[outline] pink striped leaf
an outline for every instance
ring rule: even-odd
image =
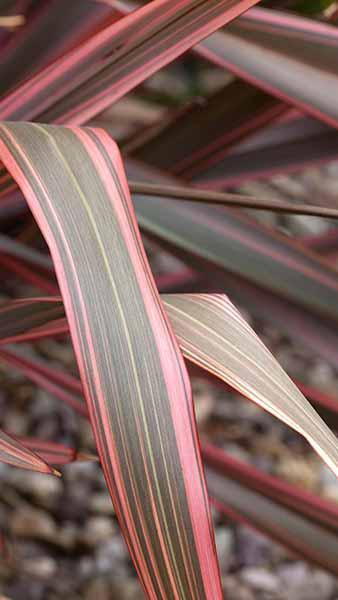
[[[194,599],[222,597],[208,502],[196,433],[189,382],[181,355],[161,305],[142,246],[118,150],[109,136],[100,130],[56,127],[30,124],[13,123],[1,126],[0,156],[22,190],[50,248],[60,286],[82,382],[102,466],[124,536],[145,591],[149,598],[183,597]]]
[[[82,44],[41,71],[0,101],[0,120],[40,120],[46,122],[56,122],[78,124],[86,122],[143,81],[153,73],[175,59],[202,39],[227,23],[258,2],[258,0],[155,0],[115,23],[103,29]]]
[[[338,534],[338,507],[336,502],[327,500],[305,490],[282,479],[267,474],[245,463],[241,462],[230,456],[221,449],[211,444],[204,444],[203,449],[203,458],[207,465],[214,470],[227,476],[232,477],[238,481],[247,484],[252,489],[303,516],[318,524],[323,526]]]
[[[18,331],[12,335],[10,334],[6,337],[0,339],[0,346],[11,344],[23,343],[41,340],[50,337],[64,337],[64,335],[69,333],[69,328],[67,318],[61,318],[54,320],[49,320],[45,319],[45,323],[32,329],[28,328],[24,325],[21,331],[23,332]],[[38,321],[39,309],[33,311]],[[17,323],[15,327],[19,329],[20,325]]]
[[[43,325],[47,322],[54,320],[64,315],[64,309],[60,298],[44,297],[40,298],[33,298],[10,301],[0,306],[0,341],[26,332],[33,328]]]
[[[338,442],[334,436],[300,391],[292,382],[225,295],[197,294],[171,294],[162,296],[165,308],[182,351],[185,357],[224,381],[283,421],[305,437],[313,447],[334,471],[338,474]],[[21,359],[11,352],[0,350],[0,358],[23,363],[28,359]],[[70,377],[71,390],[81,392],[81,389],[76,390],[76,385]],[[57,383],[62,384],[62,376]]]
[[[32,4],[25,17],[24,25],[17,29],[3,52],[0,67],[0,94],[7,93],[11,87],[16,86],[25,78],[31,75],[52,62],[54,59],[70,50],[103,27],[121,17],[121,13],[115,10],[113,6],[95,4],[92,0],[81,0],[81,2],[69,2],[65,0],[40,0]]]
[[[334,127],[338,127],[338,112],[335,100],[338,94],[338,30],[333,26],[294,15],[266,9],[255,8],[231,25],[226,32],[218,32],[198,46],[197,51],[206,58],[275,96],[295,106]]]
[[[35,452],[34,448],[30,449],[17,440],[0,429],[0,461],[9,464],[13,466],[36,471],[48,474],[58,475],[58,472],[48,465],[46,461]]]
[[[30,437],[20,437],[22,436],[16,438],[24,447],[30,449],[44,460],[50,464],[55,465],[63,466],[76,461],[78,462],[93,461],[99,460],[95,455],[82,452],[60,443],[52,442]]]
[[[223,189],[229,186],[238,185],[250,180],[269,178],[277,174],[297,173],[308,167],[319,166],[338,159],[338,136],[335,130],[314,119],[294,116],[295,118],[279,123],[275,123],[237,146],[234,152],[228,153],[225,157],[216,156],[211,159],[208,164],[202,164],[195,169],[191,170],[190,175],[197,181],[199,186],[209,189]]]
[[[336,504],[324,498],[320,498],[263,473],[252,467],[228,456],[221,450],[210,445],[205,445],[202,452],[207,468],[207,481],[213,504],[226,517],[253,527],[286,547],[302,558],[338,575],[337,555],[338,551],[338,536],[337,525],[338,509]]]
[[[231,148],[239,144],[241,140],[274,121],[290,110],[289,106],[240,80],[235,80],[201,102],[194,103],[185,110],[169,116],[165,122],[162,118],[159,123],[134,136],[122,146],[124,153],[154,166],[185,178],[191,178],[192,173],[204,171],[210,163],[218,163],[225,155],[229,154]]]
[[[18,352],[13,349],[0,349],[0,360],[16,368],[38,386],[60,399],[77,412],[83,416],[87,416],[88,412],[85,404],[77,394],[82,394],[82,386],[80,381],[72,376],[34,359],[29,359],[24,357]]]
[[[0,265],[10,276],[13,275],[17,276],[30,285],[48,294],[55,294],[59,292],[57,285],[53,281],[42,276],[33,268],[20,259],[9,255],[0,253]]]
[[[304,436],[314,449],[338,477],[338,440],[286,374],[268,350],[225,295],[191,294],[178,295],[173,294],[162,297],[181,348],[186,358],[206,369],[258,404]]]
[[[44,272],[53,273],[53,265],[51,260],[46,256],[40,252],[28,246],[17,240],[15,240],[5,235],[0,233],[0,253],[19,259],[26,264]]]
[[[303,248],[299,242],[259,224],[237,210],[205,206],[191,202],[169,201],[163,197],[138,194],[135,197],[135,208],[139,223],[144,232],[199,271],[205,266],[212,267],[214,287],[226,286],[228,276],[236,275],[264,289],[272,292],[310,311],[315,315],[325,316],[337,323],[338,315],[338,283],[336,270],[315,254]],[[156,170],[130,160],[126,161],[127,173],[132,180],[157,182],[161,184],[177,185],[177,180]]]
[[[0,311],[0,346],[12,343],[17,343],[37,341],[49,337],[59,336],[69,333],[67,318],[60,318],[54,321],[49,319],[53,316],[52,306],[63,314],[63,305],[61,300],[56,297],[49,301],[43,298],[35,298],[9,302]],[[16,352],[6,350],[2,358],[26,374],[30,379],[67,403],[80,414],[84,414],[84,406],[76,397],[69,394],[82,394],[82,385],[74,378],[31,359],[23,358]],[[338,399],[311,386],[295,381],[296,385],[309,400],[317,405],[320,414],[329,415],[330,423],[334,420],[334,416],[338,411]],[[199,376],[211,376],[213,383],[225,384],[210,373],[198,367]],[[31,324],[44,320],[44,325],[30,329]],[[49,312],[45,311],[47,301],[49,308]],[[7,337],[2,337],[2,332],[6,333]],[[264,303],[260,299],[259,303]],[[321,336],[325,338],[325,334]]]

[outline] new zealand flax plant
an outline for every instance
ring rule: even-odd
[[[302,342],[315,345],[317,352],[337,366],[338,271],[314,249],[260,224],[242,211],[242,207],[337,218],[337,209],[257,198],[228,192],[232,184],[334,159],[337,154],[338,33],[319,1],[310,5],[316,21],[300,15],[299,1],[260,6],[258,0],[153,0],[147,3],[83,0],[11,0],[0,6],[0,161],[0,263],[2,271],[28,284],[36,293],[0,305],[0,359],[72,407],[81,416],[90,420],[100,461],[118,520],[146,597],[153,599],[215,600],[223,598],[208,497],[222,512],[236,520],[248,522],[310,561],[338,574],[338,507],[235,460],[211,444],[199,444],[186,360],[201,372],[230,386],[301,434],[337,476],[338,472],[338,442],[311,403],[334,416],[338,410],[336,401],[317,390],[293,383],[228,298],[239,299]],[[130,93],[142,97],[147,78],[189,51],[194,64],[207,61],[234,74],[221,90],[185,108],[174,106],[153,125],[141,124],[117,146],[112,137],[112,125],[102,112]],[[2,431],[0,459],[15,466],[59,475],[53,467],[86,457],[72,448],[43,440],[14,437]],[[23,356],[19,344],[69,334],[81,378]],[[154,279],[139,231],[187,264],[185,273],[165,285]],[[34,235],[23,241],[17,234],[28,222],[37,224],[47,244],[45,250],[36,248]],[[259,144],[241,148],[241,142],[260,133]],[[206,293],[202,279],[212,279],[216,293]],[[275,130],[273,145],[263,136]],[[194,293],[188,292],[191,273],[194,278]],[[284,135],[291,120],[292,135]],[[159,294],[167,285],[173,293]]]

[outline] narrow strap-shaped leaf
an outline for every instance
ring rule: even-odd
[[[0,309],[0,346],[40,340],[44,338],[69,334],[69,326],[66,318],[53,319],[53,314],[57,311],[60,316],[64,314],[63,304],[61,298],[55,297],[50,299],[38,298],[29,298],[18,301],[10,301]],[[82,393],[82,387],[74,377],[67,377],[63,372],[58,379],[55,369],[44,366],[41,373],[41,364],[21,357],[12,351],[8,355],[8,351],[1,357],[12,362],[29,377],[31,374],[33,379],[38,385],[44,385],[49,391],[68,403],[82,415],[84,406],[75,397],[70,396],[69,392]],[[329,414],[332,420],[333,413],[338,413],[338,401],[336,397],[294,379],[295,384],[306,397],[318,406],[319,410]],[[199,368],[199,375],[213,375]],[[212,376],[213,383],[224,383]],[[34,323],[45,323],[34,327]],[[2,337],[5,332],[7,337]],[[41,375],[46,376],[41,379]]]
[[[55,369],[36,360],[26,358],[13,350],[4,349],[0,349],[0,360],[4,361],[18,369],[28,377],[32,381],[43,389],[52,394],[67,404],[83,416],[87,416],[88,412],[86,406],[77,394],[82,392],[82,387],[80,381],[74,377],[68,374]]]
[[[292,485],[284,480],[263,472],[251,465],[242,462],[229,455],[221,449],[209,443],[203,445],[202,455],[205,462],[210,468],[248,486],[252,489],[286,507],[297,513],[330,530],[338,535],[338,505],[334,502],[318,496],[296,485]]]
[[[19,436],[17,439],[24,447],[30,449],[49,464],[62,466],[77,461],[95,461],[99,459],[94,455],[80,452],[75,449],[60,443],[52,442],[30,437],[23,437]]]
[[[206,294],[168,294],[161,297],[184,356],[223,380],[303,435],[333,470],[338,473],[338,441],[297,387],[289,378],[229,300],[224,295]],[[21,359],[11,352],[0,350],[0,358],[21,363],[30,377],[35,365],[30,365],[30,371],[25,366],[25,359]],[[326,408],[332,408],[332,400],[327,402],[319,397],[317,401]],[[71,390],[80,391],[75,388],[73,383]]]
[[[146,593],[153,600],[175,598],[216,600],[222,596],[208,503],[197,439],[189,382],[181,355],[159,300],[141,242],[119,153],[112,139],[101,130],[68,128],[14,123],[1,126],[0,157],[20,186],[49,245],[56,269],[101,462],[122,530]]]
[[[0,266],[10,274],[14,274],[18,276],[29,284],[46,293],[55,294],[59,292],[57,285],[45,277],[42,277],[36,270],[36,269],[28,265],[23,261],[21,259],[0,253]]]
[[[153,126],[133,136],[123,147],[124,152],[136,159],[142,160],[146,163],[184,177],[185,179],[190,178],[197,172],[205,170],[207,165],[219,162],[224,156],[228,154],[231,147],[239,143],[242,139],[275,120],[283,114],[291,110],[289,106],[255,88],[249,84],[240,80],[235,80],[201,102],[196,102],[184,110]]]
[[[223,189],[229,186],[237,185],[250,180],[268,178],[274,175],[298,172],[308,167],[318,166],[336,160],[338,156],[338,136],[336,130],[310,118],[298,118],[279,124],[275,124],[245,143],[239,145],[234,152],[199,170],[194,179],[208,189]]]
[[[50,63],[55,58],[65,53],[82,41],[90,34],[94,33],[103,26],[107,26],[107,21],[112,21],[120,14],[111,7],[96,4],[91,0],[81,0],[81,2],[67,2],[67,0],[39,0],[35,9],[30,11],[24,27],[20,28],[2,53],[2,58],[0,68],[0,93],[5,94],[14,85],[18,85],[23,79]]]
[[[63,306],[60,298],[52,298],[35,298],[18,300],[12,301],[0,306],[0,341],[10,336],[14,336],[18,333],[23,333],[48,322],[63,316],[64,312]]]
[[[61,318],[59,319],[49,321],[45,318],[45,323],[32,329],[24,327],[24,333],[18,332],[15,334],[0,339],[0,345],[3,346],[9,344],[30,342],[45,339],[43,338],[64,336],[69,333],[69,326],[66,318]]]
[[[0,233],[0,252],[20,259],[29,265],[37,269],[40,269],[45,272],[53,272],[53,264],[49,258],[40,252],[20,242]]]
[[[207,468],[207,479],[213,502],[220,512],[231,519],[252,526],[293,551],[298,555],[315,564],[336,574],[338,573],[338,537],[337,533],[338,519],[338,508],[337,504],[324,498],[320,498],[275,477],[270,476],[249,465],[243,463],[226,454],[220,449],[209,444],[203,446],[202,452]]]
[[[300,243],[263,226],[232,209],[206,207],[187,202],[183,203],[175,200],[168,202],[165,198],[139,195],[135,201],[135,208],[140,226],[147,234],[159,241],[173,252],[182,257],[184,261],[200,268],[201,263],[210,265],[220,274],[235,274],[302,306],[309,309],[314,313],[338,321],[338,306],[337,302],[338,284],[337,272],[315,254],[303,248]],[[131,179],[156,181],[176,185],[176,180],[131,161],[127,165],[127,171]],[[214,280],[214,284],[219,285],[220,277]]]
[[[235,23],[225,32],[218,32],[199,45],[198,52],[210,60],[266,91],[335,127],[338,127],[338,112],[335,100],[338,92],[338,38],[337,29],[333,26],[293,15],[267,9],[255,8]]]
[[[286,374],[265,346],[225,295],[190,294],[180,295],[172,294],[164,297],[164,302],[180,344],[187,358],[210,371],[294,429],[303,435],[333,471],[338,476],[338,440]]]
[[[58,475],[58,473],[51,467],[39,456],[34,451],[34,449],[30,450],[29,448],[24,446],[21,442],[10,436],[0,429],[0,461],[11,465],[25,469],[33,470],[44,473]]]
[[[233,477],[222,474],[208,468],[207,473],[208,485],[213,503],[218,510],[227,517],[253,527],[291,550],[297,555],[337,575],[338,571],[337,555],[338,551],[338,538],[336,533],[325,527],[282,505],[278,502],[250,488],[250,485]]]
[[[258,2],[258,0],[154,0],[118,22],[108,26],[86,41],[77,48],[31,78],[17,90],[5,97],[0,103],[0,119],[37,119],[49,122],[57,122],[79,124],[84,123],[143,81],[150,75],[176,58],[195,44]]]

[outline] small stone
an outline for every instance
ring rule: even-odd
[[[320,389],[329,393],[335,393],[337,388],[337,384],[336,375],[334,369],[326,362],[320,361],[322,360],[317,360],[308,371],[309,379],[309,383],[314,385]]]
[[[251,460],[251,458],[248,452],[243,448],[235,444],[225,444],[224,447],[225,452],[234,458],[246,463],[250,464]]]
[[[199,425],[204,425],[211,415],[213,411],[215,404],[215,399],[211,392],[211,387],[205,383],[206,382],[197,378],[192,379],[192,385],[195,408],[196,420]]]
[[[90,507],[92,511],[106,515],[113,516],[115,513],[114,509],[109,493],[101,492],[103,493],[94,493],[90,500]]]
[[[271,542],[268,538],[257,531],[241,524],[237,529],[237,548],[239,561],[244,566],[254,566],[265,564],[271,552]]]
[[[10,412],[9,412],[5,416],[3,427],[14,435],[23,436],[27,434],[27,415],[24,414],[12,408]]]
[[[244,585],[243,583],[233,576],[227,576],[222,579],[222,585],[224,593],[224,597],[230,600],[255,600],[254,596],[251,590]]]
[[[100,573],[111,573],[113,569],[118,576],[124,576],[122,575],[128,571],[128,553],[126,545],[121,535],[116,533],[111,539],[99,546],[96,552],[96,556],[97,568]]]
[[[318,491],[320,482],[319,459],[310,457],[308,458],[297,457],[293,455],[287,455],[280,458],[280,459],[276,466],[275,471],[276,475],[281,477],[291,483],[299,486],[311,491]]]
[[[55,574],[57,567],[56,563],[51,557],[45,556],[32,559],[26,559],[23,563],[23,568],[30,576],[39,578],[43,579],[47,579],[51,577]]]
[[[329,600],[334,592],[335,586],[335,579],[330,574],[318,569],[310,568],[303,562],[295,562],[280,567],[278,572],[280,577],[285,595],[290,600]]]
[[[87,521],[86,528],[82,536],[81,540],[89,546],[95,546],[110,539],[114,533],[114,528],[112,520],[106,517],[97,516],[91,518]]]
[[[231,561],[232,555],[232,551],[234,543],[234,539],[233,532],[231,529],[224,527],[217,527],[215,534],[216,543],[218,558],[220,566],[222,572],[227,572]]]
[[[279,583],[278,577],[264,568],[248,567],[241,570],[240,575],[242,581],[252,588],[259,591],[270,593],[274,593],[278,591]]]
[[[15,488],[23,492],[31,495],[40,503],[45,507],[49,508],[53,507],[57,499],[59,498],[63,488],[63,481],[59,478],[45,475],[41,473],[15,470],[11,470],[10,478],[11,484],[15,486]]]
[[[144,600],[144,594],[139,583],[136,579],[125,578],[121,578],[121,582],[113,581],[111,589],[111,596],[108,598],[119,598],[125,600]]]
[[[337,503],[338,503],[338,485],[333,485],[335,484],[331,485],[327,485],[325,488],[324,493],[325,497]]]
[[[336,476],[329,468],[324,465],[321,465],[320,472],[321,490],[323,495],[333,501],[338,502],[338,481]]]
[[[11,533],[16,536],[21,537],[30,537],[45,540],[52,541],[55,539],[57,532],[56,524],[47,512],[27,506],[21,506],[16,509],[11,518],[10,525]]]
[[[63,526],[59,531],[56,542],[62,547],[68,550],[72,550],[75,546],[77,542],[79,535],[78,529],[77,529],[76,525],[71,522],[66,522]]]
[[[95,563],[92,557],[90,556],[84,556],[79,560],[78,567],[78,571],[80,578],[80,579],[87,580],[95,571]]]
[[[39,341],[38,346],[40,354],[48,359],[59,362],[66,367],[72,367],[75,361],[73,348],[71,344],[69,344],[48,338],[49,339],[41,340]]]
[[[109,582],[103,579],[93,579],[86,587],[86,592],[84,596],[85,600],[110,600],[111,598]]]

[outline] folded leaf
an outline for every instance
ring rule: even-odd
[[[303,435],[338,477],[338,440],[321,419],[314,409],[288,377],[278,363],[225,295],[190,294],[180,295],[172,294],[164,297],[165,306],[184,354],[188,359],[211,372],[280,419],[296,431]]]

